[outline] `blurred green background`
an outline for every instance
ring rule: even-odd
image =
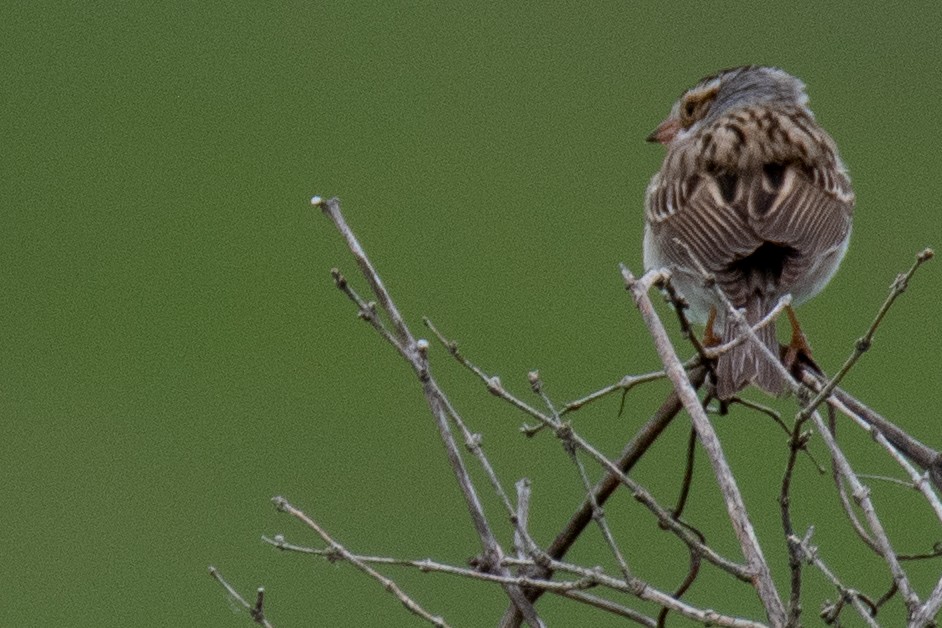
[[[308,204],[312,194],[341,197],[345,211],[417,335],[427,314],[478,363],[528,399],[525,372],[537,367],[559,403],[657,365],[647,334],[623,290],[616,263],[641,270],[642,194],[664,151],[643,141],[682,90],[716,69],[744,63],[778,64],[806,81],[816,115],[838,141],[859,193],[854,242],[833,285],[800,313],[821,365],[835,371],[883,301],[892,278],[925,246],[942,246],[939,107],[942,100],[942,4],[927,1],[893,5],[805,2],[778,5],[763,3],[482,3],[464,6],[442,3],[6,3],[0,11],[2,62],[0,308],[0,504],[0,626],[249,626],[206,573],[212,563],[245,594],[265,585],[270,619],[277,625],[422,625],[389,595],[349,566],[280,553],[259,541],[264,533],[315,545],[314,537],[267,501],[279,493],[305,509],[354,551],[463,563],[479,549],[419,388],[403,362],[360,320],[327,274],[338,265],[364,293],[366,288],[330,223]],[[931,446],[940,447],[939,313],[942,273],[936,261],[923,270],[879,332],[873,350],[846,380],[846,387]],[[547,543],[581,497],[577,477],[557,442],[547,434],[528,441],[516,431],[524,418],[498,402],[433,345],[433,369],[484,443],[507,486],[525,475],[533,480],[533,533]],[[776,500],[787,448],[781,431],[753,413],[738,411],[716,422],[783,590],[787,581]],[[804,460],[797,476],[795,517],[800,530],[814,522],[822,556],[847,583],[879,596],[891,579],[848,532],[830,482]],[[609,507],[614,529],[636,574],[667,590],[684,574],[685,552],[624,496]],[[506,604],[497,589],[453,578],[389,571],[419,602],[456,625],[492,625]],[[661,382],[631,394],[622,417],[615,398],[575,416],[577,430],[613,456],[668,389]],[[940,532],[918,499],[899,487],[875,482],[874,493],[901,552],[925,551]],[[668,505],[675,500],[687,427],[678,421],[640,466],[636,476]],[[738,553],[703,459],[689,515],[724,552]],[[757,616],[754,594],[707,567],[688,599],[729,612]],[[615,625],[610,616],[546,596],[539,605],[551,625]],[[842,429],[860,472],[892,473],[872,443],[848,426]],[[808,570],[805,620],[814,626],[820,601],[835,594],[820,575]],[[594,530],[576,548],[574,560],[611,565]],[[923,596],[942,569],[938,560],[912,568]],[[791,414],[795,405],[754,396]],[[493,499],[486,497],[494,523],[503,521]]]

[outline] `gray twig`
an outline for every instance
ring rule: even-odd
[[[433,625],[444,628],[448,626],[443,617],[432,615],[410,597],[392,580],[381,574],[368,565],[364,560],[350,552],[330,535],[309,516],[292,505],[284,497],[276,497],[272,500],[278,510],[286,513],[296,518],[316,533],[329,548],[333,558],[345,560],[355,566],[356,568],[379,582],[385,590],[393,594],[409,611]]]
[[[345,240],[363,275],[393,326],[393,339],[387,338],[413,369],[420,382],[429,407],[434,417],[451,466],[464,498],[474,526],[483,547],[483,559],[490,569],[503,570],[500,564],[503,552],[492,530],[449,425],[449,417],[454,415],[447,397],[430,374],[427,356],[427,342],[415,340],[394,302],[363,248],[342,214],[339,201],[336,197],[328,200],[316,196],[311,199],[312,205],[321,209],[332,222]],[[530,625],[536,627],[543,625],[535,609],[519,587],[509,583],[505,588],[506,593]],[[361,303],[356,302],[362,314],[363,310]],[[502,575],[510,576],[505,570]]]
[[[221,574],[214,566],[209,566],[209,573],[227,592],[231,599],[235,601],[240,607],[247,611],[252,618],[254,622],[266,628],[272,628],[272,625],[266,617],[264,611],[264,587],[257,588],[255,604],[249,604],[224,578]]]
[[[637,307],[654,340],[655,347],[669,377],[691,419],[710,462],[724,498],[729,516],[750,570],[753,574],[756,588],[770,621],[776,625],[784,624],[786,619],[784,607],[776,589],[740,492],[716,434],[669,339],[665,328],[655,312],[648,293],[652,284],[664,276],[657,270],[637,279],[626,267],[622,267],[622,275]]]

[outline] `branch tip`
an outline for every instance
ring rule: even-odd
[[[527,373],[527,378],[533,392],[539,394],[542,390],[542,384],[539,371],[535,369]]]
[[[338,268],[332,268],[330,271],[331,276],[333,279],[337,288],[344,290],[347,286],[347,281],[343,274],[339,270]]]

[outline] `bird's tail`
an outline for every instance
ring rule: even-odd
[[[751,383],[776,397],[785,391],[785,382],[768,355],[760,349],[752,339],[748,338],[719,357],[717,364],[717,379],[716,392],[720,400],[727,400]],[[746,322],[751,326],[760,321],[768,312],[764,298],[754,298],[747,304],[745,312]],[[755,331],[759,339],[778,360],[779,349],[774,322]],[[743,333],[731,316],[726,316],[723,333],[723,342],[729,342]]]

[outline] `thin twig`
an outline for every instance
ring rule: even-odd
[[[859,419],[885,436],[889,442],[923,470],[929,473],[929,477],[937,491],[942,491],[942,453],[929,447],[916,439],[842,389],[836,387],[828,399],[829,404],[853,419]],[[802,369],[800,374],[802,382],[812,390],[819,391],[826,383],[820,375],[808,369]]]
[[[573,447],[569,452],[572,459],[577,468],[588,498],[592,504],[594,513],[593,518],[600,530],[626,581],[632,577],[626,561],[613,535],[609,526],[602,507],[596,502],[592,489],[592,484],[589,479],[585,466],[579,458],[577,450]]]
[[[622,476],[627,475],[683,408],[676,392],[672,390],[665,401],[624,447],[615,463],[619,473],[607,472],[593,489],[592,499],[587,497],[572,515],[547,549],[546,554],[556,560],[562,559],[592,520],[593,503],[604,505],[621,485]],[[702,555],[742,581],[749,582],[748,572],[742,566],[727,560],[711,550]],[[708,368],[698,364],[690,373],[692,386],[699,388],[705,380]],[[519,626],[519,617],[512,606],[507,610],[500,626]],[[548,564],[538,564],[530,574],[537,577],[550,578],[553,574]],[[533,602],[542,595],[543,591],[535,590],[527,595]],[[699,549],[687,544],[691,552]],[[686,544],[688,539],[682,539]]]
[[[855,343],[853,351],[839,370],[806,406],[800,411],[799,416],[807,417],[826,399],[855,364],[872,345],[873,338],[878,328],[896,299],[906,291],[910,280],[921,265],[930,260],[934,255],[933,251],[927,248],[917,255],[914,263],[906,273],[898,275],[890,287],[890,292],[864,336],[858,339]]]
[[[474,526],[483,548],[483,556],[488,568],[503,570],[499,563],[504,553],[492,530],[449,425],[449,418],[456,415],[444,393],[430,374],[427,355],[428,343],[423,340],[416,341],[370,260],[343,216],[338,198],[326,200],[316,196],[311,199],[312,205],[321,209],[344,238],[363,275],[392,324],[395,340],[392,344],[413,369],[422,386],[423,392],[435,421],[452,469],[462,493]],[[538,627],[544,625],[535,609],[520,588],[510,585],[505,588],[505,592],[531,626]],[[357,306],[363,311],[362,305],[358,301]],[[505,571],[501,575],[511,575]]]
[[[558,437],[570,439],[573,445],[585,452],[604,468],[620,483],[626,486],[631,492],[632,496],[657,516],[659,524],[672,531],[683,541],[703,554],[706,559],[744,581],[752,581],[752,573],[747,569],[722,557],[709,547],[702,544],[698,538],[672,517],[670,511],[660,505],[646,489],[625,474],[617,464],[602,454],[593,446],[586,441],[567,424],[556,421],[552,416],[542,413],[508,391],[498,377],[488,375],[481,369],[457,350],[457,343],[448,339],[429,322],[426,322],[430,329],[460,364],[479,377],[490,392],[551,429]],[[589,502],[588,519],[591,519],[593,511]],[[698,371],[698,377],[702,377],[702,373]],[[548,550],[551,556],[555,554]]]
[[[837,387],[829,399],[829,403],[834,403],[830,400],[837,400],[850,411],[869,425],[875,428],[909,459],[929,474],[930,479],[937,490],[942,491],[942,453],[927,446],[907,433],[872,409],[868,407],[845,391]],[[801,372],[802,382],[815,389],[823,384],[820,377],[806,369]]]
[[[273,502],[279,511],[287,513],[300,521],[316,533],[331,550],[333,555],[348,562],[364,573],[378,581],[385,590],[393,594],[409,611],[433,625],[443,627],[449,626],[442,617],[432,615],[410,597],[392,580],[379,573],[358,557],[349,551],[339,543],[309,516],[292,505],[282,497],[274,497]]]
[[[886,437],[876,428],[867,424],[864,420],[844,406],[839,400],[835,400],[834,407],[843,412],[862,427],[868,430],[875,441],[886,450],[889,454],[910,477],[911,483],[902,482],[893,478],[885,478],[878,476],[868,476],[878,479],[895,482],[920,491],[927,501],[938,519],[942,523],[942,502],[934,491],[930,482],[928,472],[919,473],[912,465]],[[863,475],[858,473],[858,477],[866,477]]]
[[[231,599],[248,612],[254,622],[266,628],[272,628],[272,624],[267,619],[264,612],[264,588],[260,586],[257,590],[255,604],[251,605],[228,583],[214,566],[209,566],[209,573],[227,592]]]
[[[691,428],[689,433],[685,460],[685,468],[681,488],[676,505],[673,511],[674,517],[679,519],[683,514],[692,484],[695,459],[697,437],[696,430]]]
[[[836,489],[841,506],[853,529],[862,542],[870,548],[876,555],[881,556],[881,550],[878,544],[868,532],[859,518],[851,502],[839,464],[832,457],[832,479]],[[833,406],[828,406],[829,420],[828,428],[831,435],[836,438],[836,429],[835,410]]]
[[[662,379],[666,376],[663,370],[639,375],[626,375],[618,382],[605,387],[578,399],[565,403],[559,413],[562,416],[574,411],[578,410],[592,402],[596,401],[605,397],[614,392],[619,391],[627,392],[638,385],[655,381]]]
[[[550,567],[554,572],[572,574],[577,579],[567,580],[551,580],[526,576],[503,576],[474,569],[441,563],[428,559],[414,560],[383,557],[361,556],[350,552],[315,529],[321,537],[332,549],[326,556],[335,560],[357,561],[369,569],[369,563],[415,568],[424,573],[437,573],[462,577],[476,580],[537,589],[558,594],[579,592],[589,588],[601,587],[622,593],[630,594],[640,599],[660,605],[691,619],[710,625],[744,628],[761,628],[763,624],[750,620],[724,615],[711,609],[701,609],[681,601],[641,580],[633,577],[629,581],[606,574],[600,567],[590,568],[550,559]],[[506,557],[501,561],[504,567],[532,567],[536,564],[530,559]],[[601,598],[592,601],[576,596],[566,596],[608,610],[623,607],[597,603]],[[280,549],[295,551],[298,546],[278,541],[266,540]],[[652,626],[651,618],[646,618],[641,623]],[[311,554],[310,548],[302,548],[302,553]],[[299,511],[294,516],[299,518],[307,516]]]
[[[805,449],[810,433],[801,431],[803,422],[796,421],[792,431],[789,443],[789,454],[782,482],[779,499],[781,520],[789,554],[790,582],[790,596],[788,608],[788,626],[800,626],[802,571],[802,551],[798,544],[791,539],[796,538],[791,516],[791,482],[799,451]]]
[[[563,443],[564,448],[577,470],[593,510],[593,518],[627,582],[632,576],[626,561],[612,533],[600,504],[595,500],[590,479],[583,463],[579,456],[579,450],[575,443],[568,438],[564,438]],[[552,401],[547,394],[537,371],[532,371],[529,376],[532,390],[542,399],[556,424],[560,424],[560,415]],[[570,430],[562,435],[573,434]]]
[[[860,593],[853,589],[844,585],[820,558],[817,549],[810,544],[810,539],[814,528],[810,528],[804,538],[800,538],[793,534],[787,538],[789,546],[798,548],[804,560],[818,568],[825,577],[834,585],[838,592],[840,603],[849,601],[868,625],[874,628],[879,628],[870,611],[863,601]]]
[[[919,600],[898,560],[883,526],[877,515],[871,499],[869,490],[859,480],[819,413],[815,411],[811,416],[829,451],[842,477],[851,486],[853,498],[863,511],[879,553],[888,566],[895,582],[911,615],[915,613],[919,604]]]

